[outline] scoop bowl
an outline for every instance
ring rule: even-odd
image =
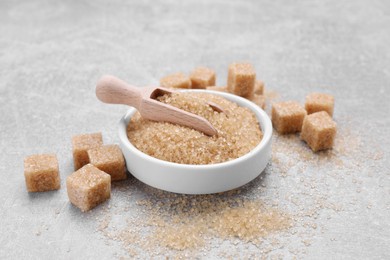
[[[244,185],[253,180],[263,172],[271,157],[271,148],[272,126],[271,120],[265,112],[255,104],[250,101],[235,95],[221,92],[206,90],[197,90],[184,90],[185,92],[206,93],[217,95],[236,103],[240,106],[249,108],[255,115],[263,133],[263,137],[260,143],[252,150],[248,153],[240,157],[230,161],[215,164],[203,165],[199,165],[179,164],[161,160],[148,155],[139,150],[128,140],[127,133],[127,126],[136,111],[134,108],[129,109],[119,122],[119,136],[120,144],[126,163],[127,168],[130,173],[139,180],[146,184],[159,189],[171,192],[185,194],[209,194],[222,192],[234,189]]]

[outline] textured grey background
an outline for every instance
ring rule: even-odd
[[[303,101],[303,97],[310,91],[328,91],[336,96],[336,121],[347,118],[362,138],[366,149],[383,151],[383,158],[360,171],[352,170],[361,184],[362,194],[357,197],[358,211],[335,213],[333,219],[319,218],[318,223],[328,228],[315,238],[302,257],[309,259],[349,258],[360,259],[370,258],[381,259],[390,258],[389,167],[388,157],[390,149],[389,125],[390,71],[390,2],[385,0],[330,1],[106,1],[11,1],[1,0],[0,5],[0,145],[2,153],[0,160],[0,258],[68,259],[75,258],[109,258],[125,254],[119,244],[106,242],[104,237],[95,230],[99,210],[83,215],[68,203],[65,186],[65,177],[73,171],[70,140],[73,134],[102,131],[106,143],[117,142],[117,122],[127,109],[123,106],[109,106],[99,103],[94,96],[94,87],[97,80],[103,73],[110,73],[138,85],[157,84],[159,78],[169,73],[179,71],[189,72],[194,66],[203,65],[216,69],[218,85],[225,84],[228,64],[235,61],[249,61],[255,65],[259,77],[265,81],[267,89],[275,90],[285,98]],[[57,152],[61,169],[62,187],[61,191],[29,195],[25,190],[23,171],[23,158],[31,153]],[[344,182],[340,187],[336,184],[329,196],[336,200],[345,200],[356,187],[354,183]],[[273,189],[288,190],[298,189],[275,173],[267,177]],[[110,203],[127,199],[115,194]],[[233,254],[240,249],[229,246],[224,250]],[[212,250],[204,256],[215,257]],[[370,210],[364,206],[367,201],[371,203]],[[292,257],[282,251],[281,256],[287,258]]]

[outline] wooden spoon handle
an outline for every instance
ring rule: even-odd
[[[131,106],[139,109],[141,102],[142,98],[140,88],[130,85],[123,81],[113,76],[109,75],[104,75],[98,82],[96,88],[96,95],[98,99],[105,103],[114,104],[123,104]]]

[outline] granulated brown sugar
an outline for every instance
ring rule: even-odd
[[[263,239],[273,233],[290,229],[292,222],[291,216],[274,207],[267,206],[259,201],[247,200],[240,196],[240,189],[224,193],[212,195],[202,195],[196,196],[175,194],[161,191],[145,186],[145,192],[151,194],[148,198],[137,202],[137,206],[141,208],[147,215],[142,219],[130,220],[125,228],[117,233],[104,231],[108,228],[107,220],[102,219],[99,229],[109,238],[120,241],[132,256],[136,255],[137,250],[152,252],[158,255],[169,250],[187,252],[192,252],[209,246],[209,239],[235,239],[254,244],[261,244]]]
[[[213,164],[231,160],[244,155],[254,148],[261,141],[262,135],[258,122],[253,112],[247,108],[241,107],[236,104],[216,95],[197,93],[175,93],[171,95],[165,95],[159,98],[160,102],[167,103],[184,110],[198,115],[208,120],[218,130],[218,136],[209,137],[198,131],[185,127],[168,123],[160,122],[154,122],[144,119],[136,112],[128,126],[127,133],[129,140],[136,148],[149,155],[162,160],[184,164]],[[224,109],[223,113],[217,112],[207,105],[207,101],[215,103]]]
[[[236,237],[246,242],[257,243],[261,242],[261,239],[271,233],[282,230],[288,229],[292,225],[290,216],[274,208],[270,208],[263,205],[259,202],[248,201],[244,201],[236,207],[227,207],[220,213],[217,220],[213,223],[212,228],[216,230],[218,235],[226,238],[231,237]]]

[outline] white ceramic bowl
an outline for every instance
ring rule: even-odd
[[[233,160],[217,164],[203,165],[199,165],[179,164],[161,160],[150,156],[140,151],[131,144],[127,137],[126,129],[129,122],[136,109],[131,108],[120,121],[119,130],[120,145],[126,161],[127,168],[132,175],[144,183],[156,188],[176,193],[191,194],[206,194],[222,192],[237,188],[249,182],[261,174],[267,165],[271,157],[271,148],[272,124],[267,114],[260,108],[252,102],[238,96],[222,92],[199,90],[185,90],[193,92],[214,94],[236,103],[240,106],[248,108],[253,111],[257,118],[261,127],[263,133],[263,137],[260,143],[252,150],[243,156]]]

